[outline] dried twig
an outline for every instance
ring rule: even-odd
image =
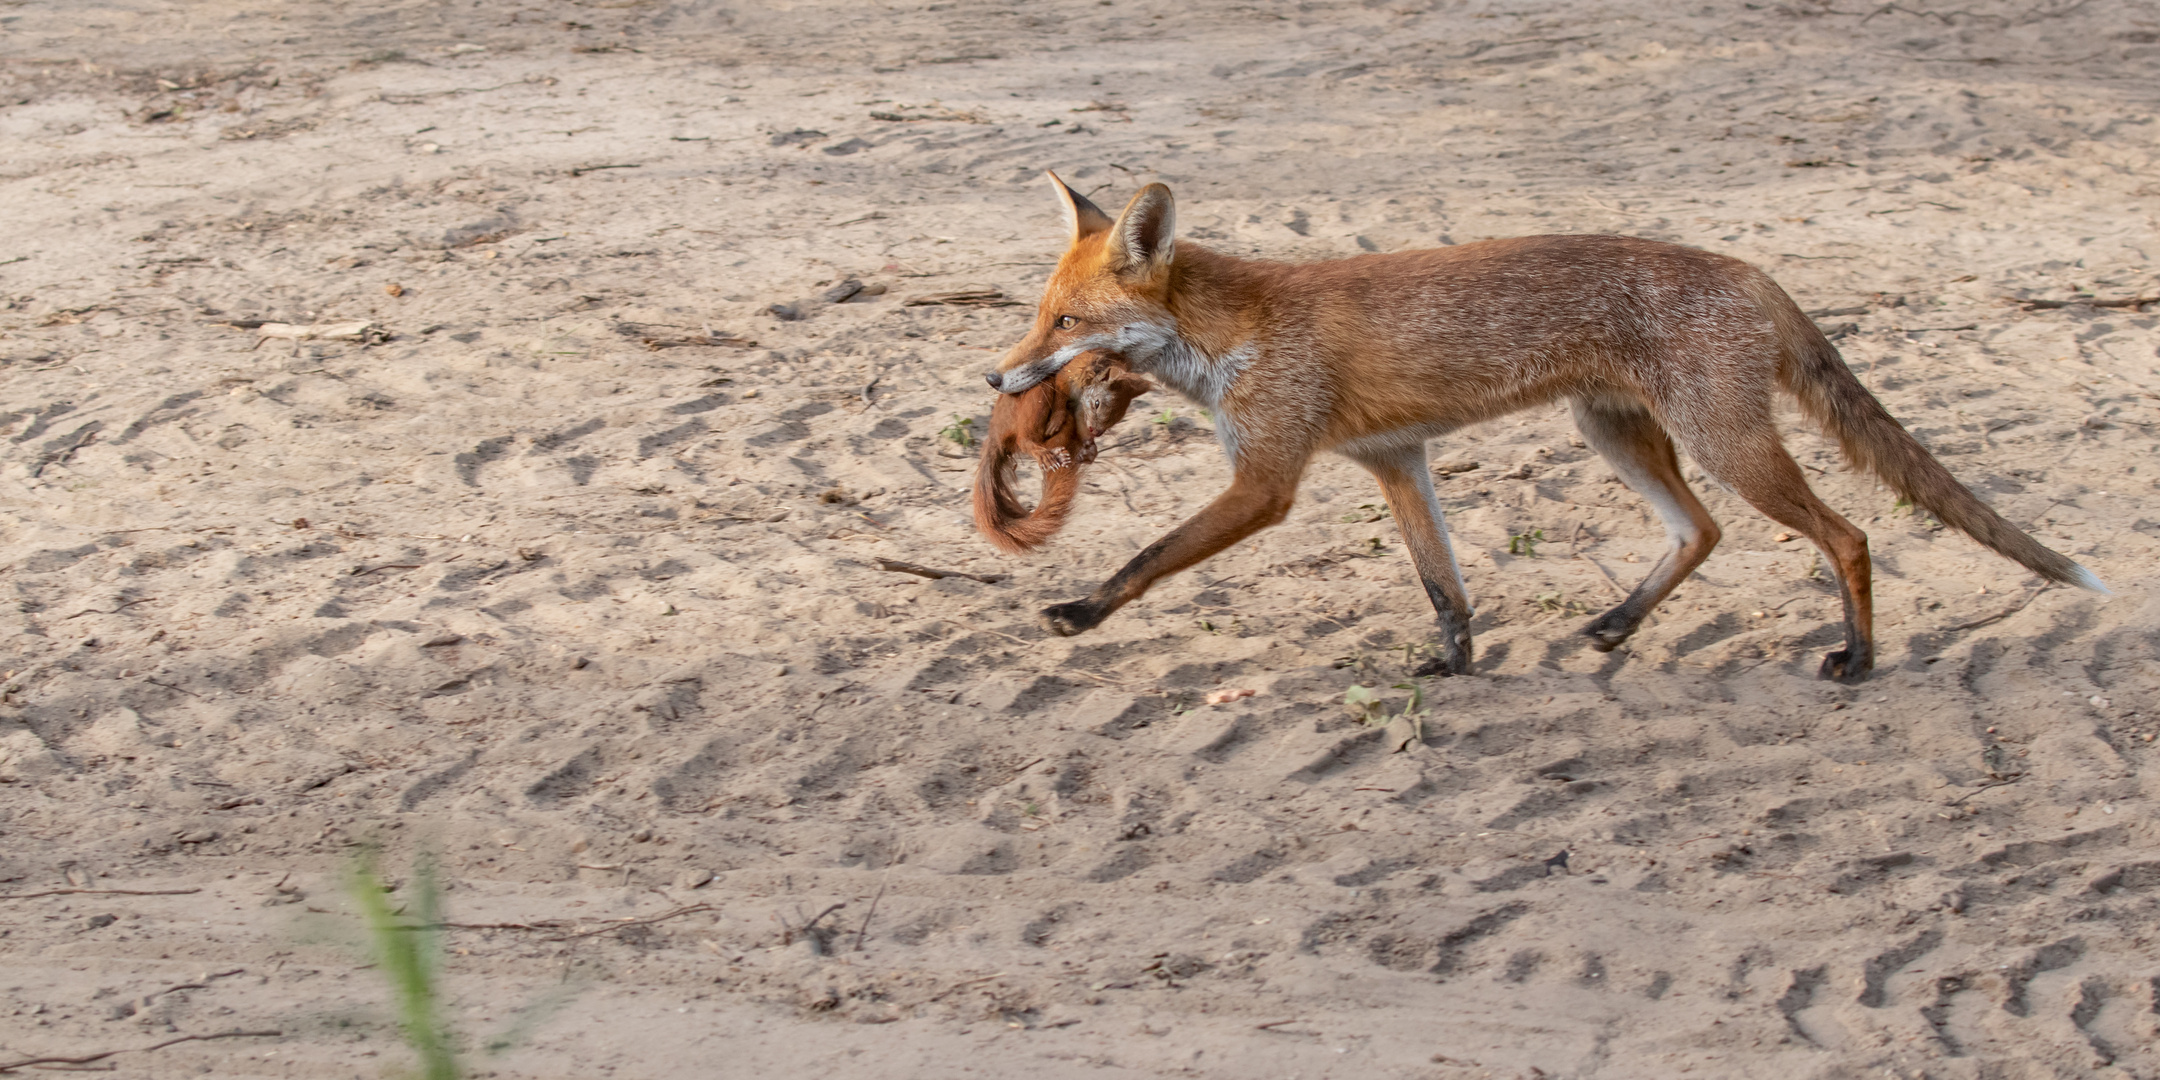
[[[65,617],[64,621],[89,614],[116,614],[129,607],[154,600],[154,596],[125,601],[117,605],[115,609],[109,611],[95,608],[87,608]]]
[[[0,900],[11,900],[36,898],[61,895],[124,895],[139,896],[184,895],[202,892],[201,888],[192,888],[173,890],[141,890],[66,888],[30,893],[8,894],[0,894]]]
[[[1025,646],[1032,646],[1036,643],[1013,635],[985,628],[973,626],[951,619],[941,619],[940,621],[953,625],[969,632],[991,634]]]
[[[289,324],[278,322],[257,322],[253,320],[242,320],[229,324],[244,329],[253,329],[259,335],[255,348],[272,339],[290,340],[296,343],[311,340],[334,340],[370,343],[383,340],[387,335],[367,320],[352,320],[333,323],[305,324]],[[250,327],[240,326],[238,322],[256,322]]]
[[[925,1004],[937,1001],[952,993],[969,986],[991,981],[1005,976],[1003,972],[967,980],[957,983],[924,1000]]]
[[[2000,780],[1980,784],[1970,791],[1945,805],[1956,806],[1961,804],[1973,796],[1990,788],[2005,786],[2015,783],[2024,778],[2025,773],[2019,773]]]
[[[743,349],[755,348],[758,343],[752,339],[736,336],[699,335],[679,338],[645,337],[639,340],[648,350],[655,351],[666,348],[691,346],[702,347],[729,347]]]
[[[234,976],[245,972],[246,968],[233,968],[226,971],[207,973],[200,980],[171,986],[142,996],[142,1001],[147,1002],[155,998],[182,990],[208,988],[209,982],[218,979]]]
[[[150,1052],[181,1043],[240,1037],[280,1037],[283,1033],[278,1030],[260,1031],[232,1031],[212,1034],[182,1036],[145,1047],[116,1049],[78,1057],[50,1056],[25,1059],[12,1062],[0,1062],[0,1074],[30,1066],[46,1064],[78,1065],[92,1063],[120,1054],[132,1052]]]
[[[559,920],[543,920],[538,922],[524,923],[463,923],[449,922],[428,925],[425,929],[504,930],[558,930],[574,924]]]
[[[588,937],[631,926],[653,924],[700,911],[714,910],[714,905],[707,903],[700,903],[682,907],[653,917],[618,920],[599,928],[545,939],[551,941],[565,941]]]
[[[1626,599],[1630,594],[1615,578],[1600,565],[1585,554],[1578,553],[1576,557],[1593,568],[1598,574],[1622,599]]]
[[[926,306],[953,306],[986,307],[1020,306],[1020,301],[1008,299],[999,289],[978,289],[926,295],[911,298],[903,302],[903,307]]]
[[[855,951],[863,951],[866,935],[879,903],[886,890],[887,882],[881,880],[880,888],[874,897],[856,936]]]
[[[879,569],[910,574],[935,580],[950,577],[966,578],[989,584],[994,584],[1008,579],[1010,575],[996,574],[981,575],[960,571],[935,569],[908,562],[881,558],[874,559]]]
[[[2021,611],[2039,595],[2051,587],[2052,583],[2040,586],[2015,604],[1997,614],[1969,622],[1945,628],[1942,632],[1951,633],[1980,628],[2005,619]]]
[[[591,172],[614,169],[632,169],[642,167],[642,163],[618,163],[616,164],[601,164],[578,167],[569,170],[569,176],[576,177]]]
[[[2141,313],[2145,305],[2160,304],[2160,295],[2159,296],[2127,297],[2104,300],[2081,298],[2066,300],[2004,298],[2006,302],[2018,304],[2025,310],[2050,310],[2083,307],[2102,308],[2127,308]]]

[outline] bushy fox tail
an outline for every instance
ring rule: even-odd
[[[1065,393],[1053,378],[1019,394],[999,394],[994,405],[973,488],[972,507],[977,529],[998,548],[1015,554],[1027,552],[1048,541],[1064,526],[1079,489],[1081,434],[1067,411]],[[1016,455],[1024,450],[1034,456],[1043,473],[1041,497],[1032,511],[1023,506],[1013,490],[1017,475]]]
[[[1765,278],[1766,294],[1758,297],[1777,325],[1784,352],[1778,376],[1785,389],[1796,397],[1803,412],[1840,445],[1848,461],[1877,475],[1901,496],[1994,551],[2049,580],[2104,593],[2109,591],[2091,572],[2073,560],[2039,543],[1995,512],[1964,486],[1890,415],[1844,363],[1837,349],[1784,292]]]

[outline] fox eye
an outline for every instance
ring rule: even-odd
[[[1069,330],[1073,328],[1078,324],[1078,320],[1071,316],[1067,315],[1058,317],[1055,321],[1056,328],[1062,330]]]

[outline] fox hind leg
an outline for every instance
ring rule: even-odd
[[[1669,547],[1629,596],[1583,629],[1598,651],[1611,651],[1634,633],[1653,609],[1706,558],[1722,536],[1718,525],[1684,482],[1670,437],[1647,408],[1634,401],[1618,397],[1594,396],[1573,401],[1574,418],[1586,442],[1600,453],[1628,487],[1649,502],[1665,527]]]
[[[1768,517],[1809,537],[1832,563],[1843,603],[1847,639],[1845,648],[1826,654],[1819,672],[1821,677],[1848,684],[1865,680],[1873,666],[1871,562],[1865,533],[1825,504],[1812,492],[1799,466],[1786,451],[1766,411],[1759,421],[1709,439],[1688,441],[1692,455],[1708,470]]]
[[[1376,477],[1410,552],[1414,567],[1438,616],[1440,653],[1413,672],[1416,676],[1470,674],[1472,656],[1470,625],[1472,610],[1461,573],[1451,548],[1443,513],[1436,496],[1422,441],[1412,445],[1350,455]]]

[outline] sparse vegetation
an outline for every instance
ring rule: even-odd
[[[423,1080],[455,1080],[461,1074],[440,1012],[441,932],[441,893],[433,859],[424,854],[415,859],[407,903],[394,909],[388,898],[390,888],[377,873],[375,852],[367,849],[355,863],[348,888],[366,923],[369,941],[379,969],[388,977],[406,1042],[420,1059]]]
[[[1389,705],[1377,688],[1354,684],[1347,689],[1343,702],[1360,724],[1374,727],[1385,726],[1402,719],[1410,724],[1410,741],[1422,742],[1424,737],[1424,719],[1429,711],[1423,706],[1422,687],[1416,680],[1392,684],[1392,689],[1407,690],[1411,693],[1399,711],[1391,712]]]
[[[974,421],[972,417],[964,417],[954,413],[950,425],[939,430],[938,435],[965,448],[973,448],[978,441],[973,429]]]
[[[1578,600],[1567,600],[1562,592],[1554,591],[1535,595],[1534,601],[1541,611],[1572,616],[1590,614],[1588,605]]]
[[[349,874],[348,890],[365,923],[367,942],[378,969],[388,977],[404,1038],[421,1062],[416,1080],[456,1080],[464,1074],[456,1053],[454,1037],[442,1013],[442,981],[444,958],[441,937],[444,928],[442,890],[435,857],[424,852],[415,858],[402,904],[393,905],[390,897],[395,887],[378,874],[376,850],[364,847]],[[576,988],[566,984],[519,1010],[509,1026],[483,1044],[489,1054],[499,1053],[521,1043],[541,1021],[576,994]]]
[[[1545,540],[1545,533],[1540,527],[1517,534],[1513,534],[1509,537],[1508,554],[1529,557],[1537,557],[1536,545]]]

